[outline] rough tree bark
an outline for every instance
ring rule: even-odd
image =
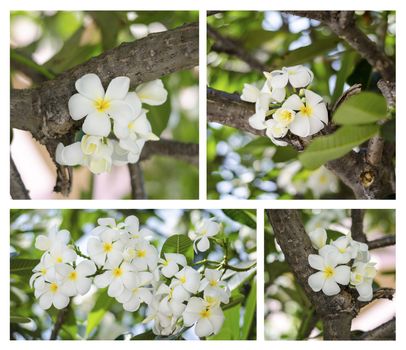
[[[105,87],[111,79],[118,76],[126,76],[130,78],[132,87],[164,76],[177,71],[193,68],[198,65],[199,43],[198,23],[191,23],[175,29],[149,35],[145,38],[129,43],[125,43],[65,72],[54,79],[41,83],[37,88],[18,90],[12,88],[10,98],[11,112],[11,127],[22,130],[29,131],[35,139],[46,146],[52,158],[54,158],[56,146],[60,142],[66,144],[72,142],[75,133],[81,125],[81,121],[75,122],[70,116],[68,110],[68,100],[75,92],[75,82],[78,78],[87,73],[96,73]],[[58,176],[55,191],[67,194],[70,189],[70,170],[57,165]],[[177,157],[177,151],[172,152],[172,143],[161,142],[167,146],[166,155]],[[147,143],[146,150],[150,157],[159,146],[151,146]],[[197,158],[197,153],[190,152],[187,159]],[[187,149],[195,151],[194,145],[184,144]],[[175,142],[175,147],[179,147]],[[147,157],[143,155],[143,160]]]
[[[324,165],[336,175],[353,191],[356,198],[361,199],[381,199],[395,196],[395,173],[392,161],[395,150],[395,146],[378,136],[371,139],[366,152],[358,152],[352,151],[340,158],[328,162]],[[350,11],[293,11],[288,13],[318,20],[329,27],[332,31],[346,41],[366,59],[383,76],[377,85],[386,99],[389,109],[395,105],[395,70],[394,65],[390,58],[358,28],[355,23],[354,13]],[[219,123],[258,135],[263,136],[265,132],[249,127],[248,118],[254,114],[254,105],[240,100],[238,95],[223,92],[208,88],[207,93],[208,98],[207,105],[208,121]],[[289,133],[282,140],[287,142],[299,151],[303,150],[314,137],[330,134],[338,128],[331,122],[320,133],[307,138],[301,138]],[[335,105],[329,108],[330,117],[340,103],[361,91],[360,84],[353,86],[340,97]],[[240,49],[236,55],[243,60],[247,55]],[[254,69],[261,71],[250,59],[247,63]],[[224,38],[220,38],[220,46],[224,45]],[[219,37],[212,35],[214,39]]]
[[[323,336],[325,340],[348,340],[352,339],[351,332],[351,326],[352,320],[358,313],[361,308],[369,303],[358,303],[356,294],[350,288],[342,288],[340,293],[334,296],[330,297],[320,292],[318,293],[313,292],[308,283],[309,276],[315,272],[310,266],[308,262],[308,255],[318,253],[312,246],[310,239],[304,228],[299,210],[288,210],[267,210],[267,215],[272,227],[276,239],[296,279],[305,292],[323,323]],[[394,289],[389,291],[381,292],[374,296],[374,300],[378,298],[386,298],[391,299],[394,293]]]

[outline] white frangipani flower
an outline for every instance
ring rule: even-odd
[[[328,253],[330,254],[323,256],[313,254],[309,255],[308,259],[310,266],[319,271],[308,277],[308,283],[314,292],[319,292],[321,289],[325,295],[331,296],[340,293],[340,288],[338,284],[345,285],[349,283],[351,270],[349,266],[343,265],[338,266],[339,256],[333,252]]]
[[[351,258],[357,261],[365,263],[369,262],[370,258],[369,248],[367,244],[365,243],[356,241],[351,238],[350,240],[350,244],[352,248],[352,254]]]
[[[324,246],[319,250],[319,254],[323,256],[329,255],[332,251],[338,258],[337,264],[344,264],[348,263],[351,259],[352,255],[352,248],[350,244],[350,239],[346,236],[341,236],[330,244]]]
[[[315,198],[320,198],[323,194],[328,193],[333,193],[338,192],[339,188],[338,180],[336,176],[330,171],[323,166],[320,167],[320,168],[312,172],[307,181],[307,187],[312,191]]]
[[[304,101],[296,94],[292,95],[283,103],[282,108],[297,111],[294,120],[289,125],[290,131],[294,134],[301,137],[306,137],[314,134],[318,132],[328,124],[328,114],[327,109],[322,97],[311,91],[306,89],[304,92]]]
[[[113,79],[105,92],[99,77],[95,74],[90,73],[83,76],[75,82],[75,86],[78,93],[71,97],[68,104],[70,116],[75,120],[79,120],[85,118],[82,128],[86,134],[97,136],[109,136],[111,129],[111,123],[110,118],[117,119],[130,119],[132,111],[128,104],[123,101],[128,92],[130,83],[130,79],[126,77],[118,77]]]
[[[274,89],[278,89],[285,88],[289,82],[293,88],[302,88],[308,86],[313,80],[314,76],[311,70],[301,65],[289,67],[283,67],[282,70],[275,70],[269,73],[264,73],[268,80],[270,87]]]
[[[375,263],[364,263],[359,261],[354,263],[353,268],[351,272],[351,284],[355,287],[359,294],[358,301],[368,301],[372,300],[373,296],[373,291],[372,284],[377,272],[375,267]]]
[[[191,326],[195,324],[195,332],[197,336],[202,337],[206,337],[213,334],[217,334],[220,330],[223,324],[224,320],[224,316],[223,312],[220,307],[211,307],[206,301],[201,298],[196,297],[192,297],[189,301],[183,314],[183,318],[185,326]]]
[[[170,253],[164,253],[164,259],[160,258],[159,261],[159,265],[161,269],[161,272],[165,277],[170,278],[174,276],[179,270],[179,266],[183,267],[187,265],[186,257],[182,254]]]
[[[49,281],[41,283],[37,286],[34,293],[36,298],[39,299],[39,304],[41,308],[45,310],[49,309],[53,305],[57,309],[62,309],[66,307],[69,303],[69,297],[62,291],[61,287],[61,283],[55,278],[50,278]]]
[[[142,102],[152,106],[160,105],[164,103],[167,99],[168,92],[164,87],[162,80],[158,79],[139,85],[136,89],[136,93],[141,101]]]
[[[327,233],[325,229],[321,228],[316,228],[316,229],[312,231],[308,234],[312,243],[313,247],[318,250],[322,248],[326,245],[327,239]]]
[[[87,250],[88,254],[93,261],[99,266],[105,265],[106,261],[113,265],[118,265],[123,259],[123,243],[119,240],[119,236],[118,232],[111,228],[104,226],[100,226],[105,229],[96,237],[89,237],[87,244]],[[100,228],[98,226],[95,230]],[[97,230],[98,233],[101,230]],[[99,221],[100,224],[100,218]]]
[[[67,263],[71,263],[75,261],[77,257],[77,255],[75,251],[67,246],[57,245],[53,246],[51,250],[50,250],[45,254],[49,254],[50,260],[54,265],[58,264]]]
[[[177,287],[175,289],[179,287],[183,288],[188,292],[194,294],[199,290],[201,277],[199,272],[195,270],[191,267],[190,266],[186,266],[181,270],[175,274]]]
[[[120,265],[114,265],[109,262],[104,266],[105,272],[100,275],[97,275],[94,280],[95,285],[100,288],[104,288],[108,286],[108,295],[112,297],[116,297],[120,296],[123,292],[125,288],[131,288],[130,286],[131,280],[136,278],[136,274],[134,271],[133,266],[128,263],[124,262]]]
[[[61,290],[65,295],[70,296],[83,295],[87,293],[90,289],[92,281],[89,276],[93,275],[96,271],[96,267],[94,263],[88,260],[85,260],[80,263],[74,269],[72,266],[65,264],[60,264],[56,266],[56,272],[61,276],[62,282],[61,286]]]
[[[150,285],[153,278],[152,273],[148,272],[139,272],[132,275],[133,278],[127,280],[123,291],[120,295],[116,297],[117,301],[123,304],[123,308],[127,311],[132,312],[137,311],[142,303],[146,303],[148,304],[152,301],[153,297],[150,289],[145,286]]]
[[[158,261],[158,253],[155,247],[148,242],[144,240],[136,240],[132,242],[131,246],[127,247],[124,251],[124,256],[127,261],[131,261],[132,266],[138,271],[143,271],[148,269],[153,270],[157,267]]]
[[[219,233],[221,229],[221,225],[212,220],[208,219],[204,219],[196,226],[196,237],[194,240],[194,247],[195,251],[206,252],[210,247],[209,237],[213,237]]]
[[[48,236],[42,235],[37,236],[36,240],[35,241],[35,248],[42,251],[48,251],[52,249],[52,247],[57,246],[65,246],[69,243],[70,239],[70,235],[69,231],[65,230],[61,230],[57,232],[50,232]]]
[[[204,277],[201,281],[200,290],[204,292],[204,297],[207,298],[207,297],[216,298],[221,302],[226,304],[229,302],[230,292],[227,286],[227,283],[221,280],[222,275],[222,271],[206,268],[204,273]]]
[[[32,275],[30,279],[29,284],[31,288],[36,288],[47,280],[50,279],[55,278],[55,265],[51,260],[51,256],[48,254],[44,254],[41,258],[39,263],[35,266],[33,270],[34,274]]]

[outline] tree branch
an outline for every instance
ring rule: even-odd
[[[364,333],[359,339],[360,340],[395,340],[396,338],[396,319],[395,317],[383,324],[369,331]]]
[[[142,169],[140,163],[136,163],[134,164],[128,164],[129,172],[130,172],[131,194],[131,198],[134,199],[147,199],[147,196],[145,191],[143,174]]]
[[[141,154],[141,160],[147,159],[154,155],[163,155],[173,157],[197,166],[199,162],[199,144],[181,142],[177,141],[164,139],[161,139],[157,142],[147,142]]]
[[[394,235],[392,236],[390,236],[381,238],[367,242],[368,246],[370,250],[375,249],[377,249],[393,245],[397,244],[396,243],[396,236]]]
[[[363,228],[364,210],[360,209],[351,209],[351,216],[352,220],[351,231],[351,235],[354,240],[365,243],[367,242],[367,238],[363,230]]]
[[[340,293],[332,297],[327,296],[320,292],[318,293],[313,292],[308,283],[309,276],[315,272],[310,266],[308,262],[308,255],[316,253],[305,230],[298,210],[267,210],[267,214],[271,224],[277,241],[285,256],[287,262],[291,268],[296,279],[303,289],[323,322],[324,335],[324,339],[351,339],[351,321],[356,310],[354,309],[355,301],[351,293],[343,288]]]
[[[393,62],[370,38],[358,28],[355,22],[354,12],[350,11],[285,11],[288,13],[299,16],[317,20],[328,26],[336,35],[343,39],[366,59],[372,67],[374,67],[381,75],[383,79],[391,82],[395,82],[395,67]]]
[[[69,310],[69,306],[63,309],[62,309],[58,312],[56,321],[50,337],[50,340],[56,340],[60,331],[62,327]]]
[[[12,198],[15,199],[30,199],[29,193],[24,184],[22,180],[19,172],[10,154],[10,193]]]
[[[207,33],[215,42],[211,49],[217,52],[223,52],[237,57],[244,62],[249,65],[252,69],[260,71],[260,72],[267,71],[267,66],[262,63],[244,49],[241,43],[239,43],[232,39],[226,37],[209,25],[207,25]]]

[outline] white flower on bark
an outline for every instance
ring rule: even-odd
[[[142,84],[137,87],[135,91],[141,101],[142,102],[152,106],[162,105],[167,99],[168,93],[163,84],[162,80],[157,79],[152,81]]]
[[[321,228],[316,228],[316,229],[312,231],[308,234],[312,243],[313,247],[318,250],[322,248],[326,245],[327,239],[327,233],[325,229]]]
[[[373,287],[372,289],[373,279],[375,278],[377,271],[375,267],[375,263],[366,263],[358,261],[354,263],[351,273],[351,284],[355,287],[359,294],[358,301],[368,301],[372,300],[373,296]]]
[[[216,306],[213,307],[203,299],[196,297],[192,297],[189,301],[183,314],[183,318],[185,326],[191,326],[195,324],[195,332],[197,336],[202,337],[206,337],[213,334],[217,334],[220,330],[223,324],[224,320],[224,316],[223,312],[220,307]]]
[[[319,271],[308,277],[308,283],[314,292],[319,292],[321,289],[325,295],[331,296],[340,293],[340,288],[338,284],[344,285],[348,285],[350,278],[350,267],[345,265],[337,266],[340,258],[337,253],[331,252],[324,256],[312,254],[308,256],[308,261],[311,267]]]
[[[289,67],[284,67],[280,70],[275,70],[269,73],[268,72],[264,73],[267,78],[269,84],[271,88],[276,89],[280,89],[286,87],[288,83],[295,88],[302,88],[308,86],[313,80],[314,76],[311,70],[301,65]]]
[[[213,237],[219,233],[221,229],[221,225],[210,219],[204,219],[197,225],[195,234],[196,236],[193,243],[195,251],[206,252],[210,247],[210,242],[208,238]]]
[[[351,260],[352,256],[352,247],[350,243],[350,239],[346,236],[341,236],[330,244],[326,245],[319,250],[319,254],[323,256],[325,256],[328,254],[333,253],[337,256],[338,260],[337,263],[340,264],[346,264]]]

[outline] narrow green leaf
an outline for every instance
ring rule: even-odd
[[[19,316],[10,316],[10,323],[14,323],[23,324],[30,323],[32,320],[30,318]]]
[[[336,75],[336,81],[334,91],[332,97],[332,101],[336,101],[340,97],[343,92],[344,86],[347,79],[354,70],[355,62],[358,56],[359,55],[355,52],[351,50],[345,52],[342,57],[341,63],[341,67],[339,71]]]
[[[253,280],[252,286],[247,299],[245,307],[244,319],[242,328],[241,333],[241,339],[248,339],[248,338],[253,321],[255,322],[256,306],[256,292],[257,294],[256,282],[257,281]]]
[[[366,125],[364,126],[343,126],[333,134],[316,138],[306,149],[303,153],[299,155],[299,159],[306,168],[312,169],[316,169],[327,162],[331,160],[339,158],[345,155],[355,147],[364,142],[373,136],[378,132],[379,128],[377,125]]]
[[[13,258],[11,259],[10,260],[10,273],[17,274],[26,274],[32,272],[33,268],[38,264],[40,260],[38,259],[25,259]]]
[[[131,340],[151,340],[155,339],[155,336],[152,330],[149,330],[149,331],[142,333],[132,337]]]
[[[164,243],[161,250],[161,258],[164,258],[164,253],[172,253],[183,254],[189,262],[193,261],[194,256],[193,243],[191,239],[186,235],[180,234],[176,234],[178,235],[173,235],[168,238]]]
[[[249,227],[253,229],[256,229],[256,220],[254,216],[250,213],[247,211],[240,209],[223,209],[224,214],[233,220]]]
[[[387,115],[386,112],[387,109],[386,102],[383,96],[372,92],[363,92],[348,99],[348,100],[341,104],[335,113],[333,119],[335,123],[345,125],[353,125],[366,124],[380,120],[385,119]]]
[[[166,129],[169,119],[171,111],[171,102],[169,96],[167,100],[163,105],[157,106],[148,106],[148,110],[147,115],[149,121],[150,121],[153,133],[160,137],[162,132]]]
[[[272,160],[277,163],[284,162],[291,160],[297,157],[298,153],[291,145],[284,147],[277,147],[276,150],[275,154],[273,155]]]
[[[87,338],[93,330],[97,327],[103,318],[106,312],[110,307],[114,300],[114,299],[108,296],[107,290],[103,290],[99,295],[95,304],[92,310],[89,314],[87,319],[86,336]]]

